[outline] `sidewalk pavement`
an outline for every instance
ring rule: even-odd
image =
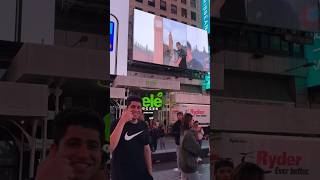
[[[176,145],[174,139],[175,138],[171,136],[167,136],[163,138],[165,139],[164,140],[166,149],[160,149],[160,144],[159,140],[158,143],[157,150],[152,154],[158,154],[165,153],[176,152]],[[208,149],[209,147],[209,141],[207,140],[203,140],[202,143],[202,149]]]
[[[166,145],[166,149],[160,149],[160,146],[158,142],[158,147],[156,151],[152,153],[152,158],[153,162],[159,163],[160,162],[165,162],[176,161],[176,145],[173,137],[167,136],[169,137],[165,137],[164,141]],[[203,139],[202,146],[202,152],[201,157],[203,158],[208,157],[209,149],[209,142],[204,140]]]
[[[153,173],[154,180],[181,180],[180,173],[180,172],[175,169],[169,169],[167,170],[156,171],[154,172]],[[210,164],[201,164],[199,168],[199,172],[200,180],[210,180]]]

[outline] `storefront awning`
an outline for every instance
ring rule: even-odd
[[[48,77],[77,78],[75,79],[79,79],[106,80],[108,71],[109,65],[107,61],[107,55],[106,51],[89,49],[67,47],[53,46],[41,45],[25,43],[21,48],[13,60],[9,69],[8,70],[8,81],[30,82],[30,78],[34,81],[39,80],[40,81]]]
[[[179,91],[180,89],[180,82],[178,81],[168,80],[154,79],[150,78],[146,78],[130,76],[117,76],[115,80],[114,81],[114,87],[125,87],[138,88],[155,89],[153,90],[158,89],[168,90]]]
[[[48,87],[45,85],[37,85],[20,83],[6,82],[0,82],[0,116],[25,116],[43,117],[47,116],[48,102]]]

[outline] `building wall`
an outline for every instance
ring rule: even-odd
[[[201,11],[200,4],[201,0],[196,0],[196,8],[192,7],[190,1],[192,0],[186,0],[187,3],[185,4],[180,0],[165,0],[166,4],[166,11],[160,9],[160,0],[154,0],[155,2],[155,7],[148,5],[148,0],[142,0],[142,3],[137,1],[138,0],[130,0],[130,15],[133,15],[133,12],[134,8],[139,8],[146,12],[152,12],[156,15],[160,16],[164,16],[169,19],[175,19],[175,20],[186,24],[193,25],[200,27],[201,25]],[[177,7],[177,14],[175,14],[171,13],[171,5],[176,5]],[[187,18],[183,17],[181,14],[182,8],[187,9]],[[196,13],[196,21],[192,20],[191,17],[191,11]]]

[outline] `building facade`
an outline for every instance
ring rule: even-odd
[[[34,178],[36,168],[39,162],[44,159],[52,141],[52,120],[57,113],[66,108],[77,106],[90,107],[98,111],[102,116],[109,112],[105,105],[108,92],[104,86],[108,70],[106,48],[106,38],[105,15],[107,11],[106,1],[96,0],[88,2],[78,1],[45,1],[23,1],[11,2],[6,1],[0,3],[0,9],[8,11],[8,16],[4,16],[0,20],[5,28],[0,32],[1,56],[0,71],[0,90],[1,104],[0,117],[1,149],[6,149],[0,153],[0,179],[19,180]]]
[[[211,118],[212,138],[211,144],[212,152],[212,170],[215,161],[222,158],[230,158],[237,166],[243,156],[246,161],[254,162],[270,173],[265,176],[269,180],[284,179],[314,179],[319,178],[319,173],[314,172],[302,177],[284,175],[280,177],[274,167],[269,167],[259,160],[259,152],[264,151],[273,154],[284,152],[288,154],[299,154],[304,160],[300,167],[312,169],[316,168],[310,162],[320,157],[309,157],[305,150],[309,146],[308,141],[314,141],[316,149],[320,146],[318,139],[320,130],[317,118],[320,114],[319,105],[319,84],[315,86],[317,78],[313,78],[313,86],[308,85],[310,75],[316,74],[316,59],[312,53],[312,61],[306,57],[308,51],[316,52],[316,42],[319,23],[316,17],[312,19],[305,19],[305,13],[319,12],[318,1],[303,2],[299,1],[236,1],[238,2],[217,0],[213,2],[217,6],[211,7],[211,27],[213,31],[210,40],[213,47],[211,52],[214,60],[224,73],[219,76],[213,73],[213,81],[223,79],[223,89],[213,91],[211,95],[213,107]],[[299,142],[301,147],[296,146],[293,150],[284,146],[276,146],[277,141],[289,145]],[[288,7],[289,11],[283,11],[283,7]],[[232,148],[234,152],[225,152]]]

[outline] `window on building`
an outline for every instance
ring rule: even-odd
[[[197,27],[197,26],[192,24],[193,27]]]
[[[186,0],[181,0],[181,3],[186,4],[187,4]]]
[[[155,7],[155,0],[148,0],[148,5],[151,6]]]
[[[301,56],[303,52],[302,51],[302,46],[300,44],[294,43],[293,44],[293,49],[292,47],[293,51],[293,56]]]
[[[187,24],[187,22],[182,21],[182,23]]]
[[[163,15],[159,15],[162,17],[167,18],[167,16]]]
[[[166,11],[167,7],[166,6],[166,1],[165,0],[161,0],[160,3],[160,9]]]
[[[191,7],[196,8],[196,0],[191,0],[190,3]]]
[[[259,48],[258,41],[258,34],[253,32],[249,32],[251,33],[248,33],[248,40],[249,48],[253,50],[255,50]]]
[[[155,14],[154,12],[150,11],[148,11],[148,13]]]
[[[181,8],[181,16],[187,18],[187,9],[183,8]]]
[[[143,3],[143,0],[135,0],[138,2]]]
[[[171,13],[173,14],[177,14],[177,6],[172,4],[171,5]]]
[[[195,21],[196,21],[196,13],[191,11],[191,19]]]
[[[177,21],[177,19],[173,18],[171,18],[172,20]]]
[[[138,7],[135,7],[135,9],[137,9],[143,11],[143,9]]]
[[[270,45],[271,50],[278,51],[280,50],[280,37],[278,36],[271,36]]]
[[[289,54],[289,43],[287,41],[281,40],[281,52],[287,55]]]
[[[266,34],[261,34],[260,37],[260,45],[261,49],[265,50],[269,49],[269,36]]]

